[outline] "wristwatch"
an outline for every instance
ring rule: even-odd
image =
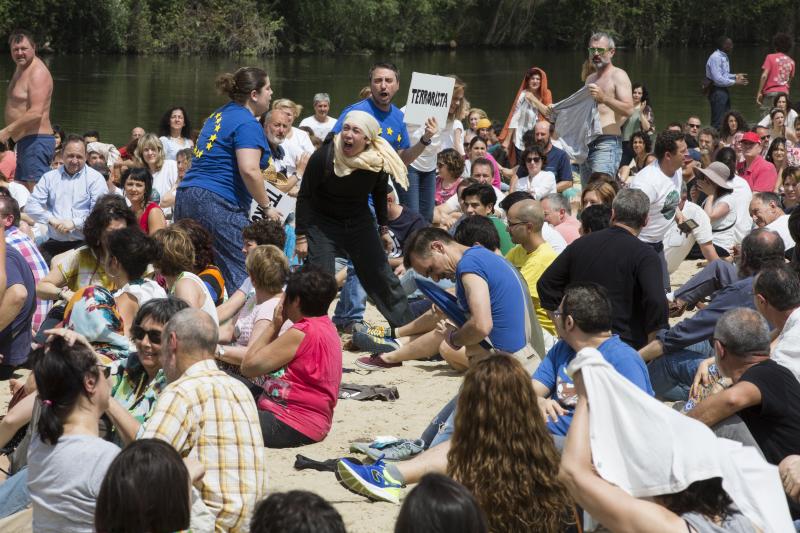
[[[420,143],[425,146],[429,146],[432,142],[432,139],[425,141],[425,139],[423,135],[420,139]]]
[[[225,353],[225,348],[221,345],[217,345],[217,348],[215,354],[215,358],[220,360],[224,357]]]

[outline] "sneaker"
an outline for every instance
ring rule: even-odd
[[[369,323],[362,321],[362,322],[354,324],[353,329],[354,333],[356,331],[377,337],[388,338],[392,338],[391,332],[391,328],[386,326],[378,325],[370,325]]]
[[[420,439],[414,440],[402,439],[381,448],[369,446],[363,452],[373,459],[378,460],[383,456],[383,460],[388,461],[404,461],[424,451],[425,442]]]
[[[337,331],[340,335],[352,335],[356,328],[363,325],[363,322],[359,321],[353,321],[343,324],[339,323],[335,324]]]
[[[387,353],[399,349],[400,345],[396,339],[372,335],[354,329],[352,339],[354,345],[366,351],[380,353]]]
[[[341,484],[351,491],[377,501],[385,501],[398,504],[401,491],[404,485],[391,478],[386,469],[384,462],[380,459],[371,465],[358,465],[346,459],[342,459],[337,464],[337,476]]]
[[[398,363],[390,363],[386,362],[380,357],[381,353],[376,353],[369,356],[361,357],[355,361],[355,365],[361,368],[369,370],[380,370],[394,368],[402,366],[402,362]]]

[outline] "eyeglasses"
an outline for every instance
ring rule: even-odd
[[[594,55],[601,55],[605,53],[611,49],[609,48],[593,47],[589,47],[588,50],[589,54]]]
[[[101,364],[97,364],[96,366],[102,369],[102,372],[105,378],[105,379],[109,379],[111,375],[111,368],[112,367]]]
[[[152,344],[161,344],[162,339],[161,335],[161,331],[153,329],[147,330],[139,326],[131,326],[131,335],[134,340],[139,341],[143,340],[146,335]]]
[[[508,228],[512,228],[519,225],[526,224],[528,223],[524,221],[514,222],[509,221],[507,225]]]
[[[528,157],[530,158],[526,158],[526,162],[529,163],[537,163],[541,162],[541,157]]]

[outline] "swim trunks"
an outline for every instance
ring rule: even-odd
[[[17,155],[17,167],[15,179],[19,181],[34,182],[38,182],[42,175],[51,169],[50,165],[54,155],[55,149],[55,140],[54,135],[40,134],[26,136],[19,140],[16,145]]]

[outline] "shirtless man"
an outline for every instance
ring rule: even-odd
[[[6,143],[11,138],[17,143],[17,162],[16,179],[23,183],[31,190],[44,173],[49,171],[55,148],[55,141],[49,115],[53,88],[52,76],[43,61],[36,56],[35,42],[30,34],[23,30],[16,30],[10,35],[9,42],[12,58],[16,64],[16,70],[9,84],[5,109],[5,127],[0,132],[0,142]]]
[[[603,31],[592,35],[589,41],[589,55],[596,72],[587,77],[586,86],[598,105],[598,110],[603,134],[589,144],[588,158],[581,166],[582,180],[586,181],[592,172],[604,172],[612,176],[616,176],[620,163],[622,151],[621,126],[633,112],[632,90],[630,79],[625,71],[611,64],[615,51],[613,39]]]

